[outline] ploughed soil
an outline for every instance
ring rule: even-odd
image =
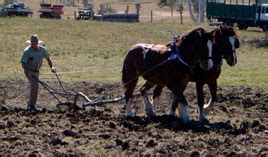
[[[25,110],[27,101],[28,89],[28,83],[24,81],[12,80],[0,80],[0,156],[5,155],[17,156],[20,155],[50,156],[65,155],[91,155],[124,156],[128,155],[132,156],[143,155],[176,155],[180,156],[201,155],[221,155],[228,156],[243,155],[241,156],[251,155],[268,156],[268,96],[266,90],[246,87],[219,87],[218,90],[219,101],[207,116],[209,123],[203,124],[198,124],[198,110],[194,84],[189,84],[185,93],[190,106],[191,121],[189,125],[183,125],[180,118],[166,115],[169,111],[173,96],[166,88],[160,98],[154,107],[157,117],[144,117],[144,108],[141,97],[136,97],[133,101],[133,107],[136,111],[136,117],[132,118],[126,118],[125,114],[124,101],[117,103],[94,107],[89,106],[84,109],[76,110],[69,105],[63,105],[56,107],[57,101],[41,86],[37,106],[40,111],[33,113]],[[67,90],[79,92],[80,91],[87,95],[93,100],[98,100],[114,98],[122,94],[119,83],[113,84],[82,82],[74,82],[76,83],[64,84]],[[58,90],[59,85],[55,82],[47,82]],[[206,98],[209,95],[206,88]]]

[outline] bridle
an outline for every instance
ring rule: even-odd
[[[235,49],[239,47],[238,42],[237,44],[238,40],[235,34],[231,35],[227,35],[227,36],[223,34],[222,30],[220,29],[221,30],[217,30],[215,31],[220,31],[220,40],[218,42],[220,43],[215,43],[217,42],[216,35],[212,35],[213,37],[213,45],[215,45],[217,46],[217,50],[213,50],[214,57],[212,57],[213,61],[213,67],[214,67],[213,69],[219,70],[223,62],[222,59],[227,59],[225,60],[229,59],[223,54],[225,54],[224,51],[226,48],[222,46],[220,46],[218,45],[225,42],[225,40],[228,40],[228,42],[231,42],[232,49],[232,54],[234,57],[236,53]],[[218,64],[215,64],[215,60],[218,60]],[[233,38],[233,44],[231,41],[231,38]],[[219,53],[219,55],[215,55],[215,53]],[[215,56],[217,56],[217,59],[215,59]],[[234,58],[236,58],[235,56]]]

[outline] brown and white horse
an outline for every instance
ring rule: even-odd
[[[202,64],[202,66],[209,67],[207,62],[201,61],[207,59],[212,50],[212,42],[210,39],[210,37],[203,28],[196,28],[181,37],[177,44],[170,49],[162,47],[163,48],[147,48],[144,46],[139,44],[132,47],[127,53],[124,60],[122,72],[122,83],[124,87],[125,91],[126,107],[127,116],[134,116],[131,106],[130,101],[139,78],[140,75],[148,82],[143,86],[141,91],[143,99],[145,106],[146,113],[149,117],[154,115],[152,104],[149,100],[146,91],[156,85],[160,87],[167,86],[168,90],[169,88],[175,96],[173,102],[173,107],[180,103],[180,110],[182,114],[182,118],[184,123],[189,123],[188,104],[183,94],[186,87],[191,78],[191,72],[194,66]],[[170,56],[174,56],[174,50],[176,55],[172,60]]]
[[[222,59],[224,58],[229,66],[233,66],[237,63],[236,50],[239,46],[239,41],[235,32],[233,28],[228,26],[224,26],[215,29],[209,33],[212,38],[212,46],[213,44],[212,52],[209,56],[209,64],[205,64],[214,66],[209,70],[204,68],[202,64],[195,66],[192,73],[190,81],[196,82],[196,88],[198,101],[199,111],[199,122],[207,121],[205,114],[209,112],[213,106],[212,104],[217,101],[217,80],[221,72]],[[210,89],[211,98],[208,104],[204,104],[204,97],[203,88],[206,83]],[[154,90],[153,98],[154,100],[160,96],[163,86],[156,86]],[[175,116],[175,112],[178,105],[173,104],[171,108],[170,114]]]

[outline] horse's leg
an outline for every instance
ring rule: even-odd
[[[190,122],[189,109],[188,103],[184,95],[183,96],[183,92],[186,87],[186,85],[181,92],[179,91],[172,90],[175,96],[172,104],[172,107],[176,107],[178,106],[177,104],[179,103],[179,110],[180,118],[181,116],[184,124],[188,124]]]
[[[177,97],[175,96],[173,96],[173,100],[172,105],[170,110],[169,115],[174,116],[176,116],[176,110],[178,106],[179,101]]]
[[[203,109],[204,108],[205,115],[206,114],[212,109],[214,101],[215,102],[217,102],[217,80],[215,80],[210,82],[209,81],[208,86],[210,91],[211,97],[208,103],[204,105]]]
[[[151,101],[149,99],[147,93],[147,91],[151,89],[154,85],[154,84],[147,81],[146,82],[141,88],[140,91],[142,95],[143,101],[143,102],[145,105],[145,109],[147,116],[155,116],[155,114],[153,109],[153,105]]]
[[[179,105],[180,103],[179,107],[179,111],[181,118],[182,116],[183,122],[184,124],[188,124],[190,121],[189,110],[189,106],[185,97],[182,93],[179,95],[178,94]]]
[[[127,117],[133,117],[134,115],[132,111],[131,104],[130,105],[131,101],[132,97],[133,97],[133,93],[135,89],[136,85],[138,81],[138,79],[135,79],[135,80],[127,84],[125,87],[126,90],[125,91],[126,107]]]
[[[204,83],[198,82],[197,80],[196,85],[197,97],[198,101],[199,111],[199,122],[203,122],[207,120],[206,119],[205,113],[203,109],[204,103],[204,95],[203,91]]]
[[[152,101],[155,106],[156,103],[157,105],[159,101],[158,101],[162,91],[162,89],[165,87],[161,85],[157,85],[153,91],[153,101]]]

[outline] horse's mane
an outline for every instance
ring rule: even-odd
[[[210,32],[211,34],[215,35],[216,32],[220,31],[222,35],[222,32],[226,32],[225,33],[228,31],[229,34],[226,34],[228,36],[237,36],[235,31],[234,31],[233,27],[229,26],[221,26],[215,29]]]
[[[201,37],[202,36],[206,33],[205,29],[201,27],[199,27],[189,30],[183,35],[179,38],[178,42],[178,46],[182,44],[186,39],[191,40],[197,37],[197,36]]]

